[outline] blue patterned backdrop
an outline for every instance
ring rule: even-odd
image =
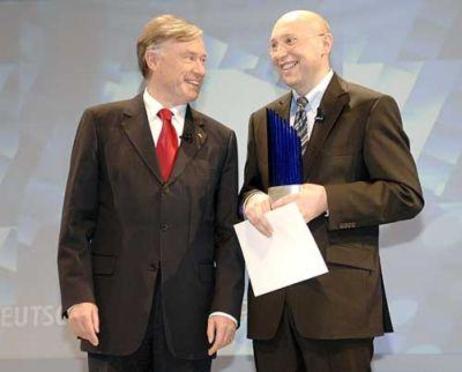
[[[132,96],[138,92],[141,81],[135,59],[135,42],[142,25],[152,16],[167,12],[179,15],[197,23],[204,29],[209,55],[207,80],[196,107],[235,129],[239,142],[241,172],[245,158],[248,116],[254,110],[285,92],[272,69],[267,53],[269,36],[274,20],[288,10],[304,8],[320,12],[330,20],[335,39],[332,62],[336,71],[345,78],[390,94],[397,99],[418,165],[427,203],[423,213],[415,220],[383,227],[380,241],[385,281],[396,330],[394,334],[376,340],[376,369],[382,371],[456,371],[462,360],[462,196],[462,135],[462,3],[458,0],[376,0],[286,1],[238,0],[78,1],[64,0],[20,1],[0,1],[0,360],[28,359],[37,361],[80,358],[76,343],[60,318],[59,299],[55,258],[61,209],[71,146],[81,112],[89,105]],[[245,339],[245,321],[235,344],[221,355],[251,355],[250,343]],[[222,370],[244,371],[244,367],[238,367],[239,357],[235,357]]]

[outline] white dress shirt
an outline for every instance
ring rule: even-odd
[[[330,70],[322,80],[309,92],[304,97],[309,101],[305,108],[306,114],[307,114],[308,138],[310,138],[318,112],[318,109],[322,98],[333,76],[333,70]],[[295,117],[297,109],[297,105],[296,101],[300,96],[293,89],[292,94],[292,98],[290,112],[290,125],[293,126],[295,121]]]
[[[162,120],[159,118],[158,113],[161,109],[165,108],[161,103],[151,96],[146,88],[143,94],[143,99],[146,111],[151,133],[153,138],[154,143],[156,146],[162,127]],[[173,113],[172,120],[172,124],[175,129],[178,139],[178,145],[182,144],[181,143],[181,137],[183,133],[185,120],[186,111],[187,105],[185,104],[183,105],[175,106],[171,108],[167,108]]]

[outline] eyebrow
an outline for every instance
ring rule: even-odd
[[[207,53],[202,54],[200,53],[195,52],[190,50],[185,50],[187,51],[184,51],[182,55],[187,56],[192,55],[196,57],[196,56],[202,58],[206,58],[208,57]]]
[[[278,38],[283,38],[289,36],[297,36],[293,33],[287,33],[283,34],[277,37]],[[275,40],[275,39],[273,36],[270,40],[270,42]]]

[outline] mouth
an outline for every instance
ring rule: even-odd
[[[279,66],[282,71],[288,71],[292,69],[296,66],[297,66],[299,62],[297,61],[290,61],[282,63]]]
[[[201,81],[197,80],[186,80],[186,83],[195,87],[195,88],[199,88],[201,85]]]

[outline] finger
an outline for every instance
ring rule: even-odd
[[[265,199],[248,206],[245,211],[245,215],[247,219],[252,217],[257,218],[264,213],[265,213],[271,210],[271,205],[270,200],[271,199],[267,198]]]
[[[235,331],[234,327],[227,327],[226,330],[225,336],[224,338],[223,347],[229,345],[233,340],[235,335]]]
[[[215,336],[215,340],[213,344],[209,349],[208,351],[208,355],[211,356],[214,354],[216,354],[220,347],[221,347],[221,343],[217,336],[216,338]]]
[[[99,319],[98,310],[96,307],[92,310],[91,315],[94,331],[98,334],[100,332],[99,323]]]
[[[95,332],[93,331],[92,331],[88,334],[87,339],[93,346],[98,346],[99,342],[98,338]]]
[[[264,215],[262,215],[260,219],[259,224],[267,237],[271,237],[272,233],[273,233],[273,229],[266,216]]]
[[[227,330],[227,328],[225,324],[221,324],[221,325],[217,327],[216,332],[215,342],[217,345],[217,350],[224,346],[226,340],[227,334],[226,328]]]
[[[271,202],[269,198],[265,200],[259,205],[260,209],[258,215],[258,219],[259,231],[263,233],[266,237],[271,237],[272,233],[273,233],[273,229],[267,218],[265,214],[271,211]]]
[[[88,336],[83,320],[79,318],[80,319],[75,319],[71,321],[70,322],[71,329],[75,336],[80,339],[88,340]]]
[[[83,323],[84,331],[84,338],[86,338],[92,345],[97,346],[99,342],[96,334],[95,331],[91,316],[87,316],[84,320],[84,325]]]
[[[259,205],[260,209],[260,213],[263,214],[271,210],[271,201],[269,198],[265,200]]]
[[[215,340],[208,353],[209,355],[210,356],[214,354],[222,347],[224,339],[225,334],[223,326],[217,325],[215,329]]]
[[[209,344],[212,344],[214,340],[215,336],[215,323],[214,319],[209,319],[208,321],[207,332],[207,336]]]
[[[253,219],[248,219],[251,224],[261,233],[267,237],[271,237],[272,231],[271,225],[268,229],[268,227],[262,220],[262,218],[257,219],[257,218]]]
[[[270,238],[273,232],[273,228],[264,214],[265,213],[270,210],[270,204],[269,202],[264,206],[260,206],[262,207],[256,210],[255,210],[250,214],[248,219],[257,229],[259,231],[264,235]]]
[[[217,354],[218,347],[216,341],[208,350],[208,355],[211,356],[215,354],[216,352]]]
[[[269,226],[263,222],[260,222],[254,225],[256,227],[258,231],[267,237],[270,238],[272,235],[273,230],[272,229],[270,225]]]
[[[271,225],[269,229],[263,220],[264,216],[255,217],[257,216],[253,215],[252,215],[247,218],[247,219],[256,229],[269,238],[272,232]]]

